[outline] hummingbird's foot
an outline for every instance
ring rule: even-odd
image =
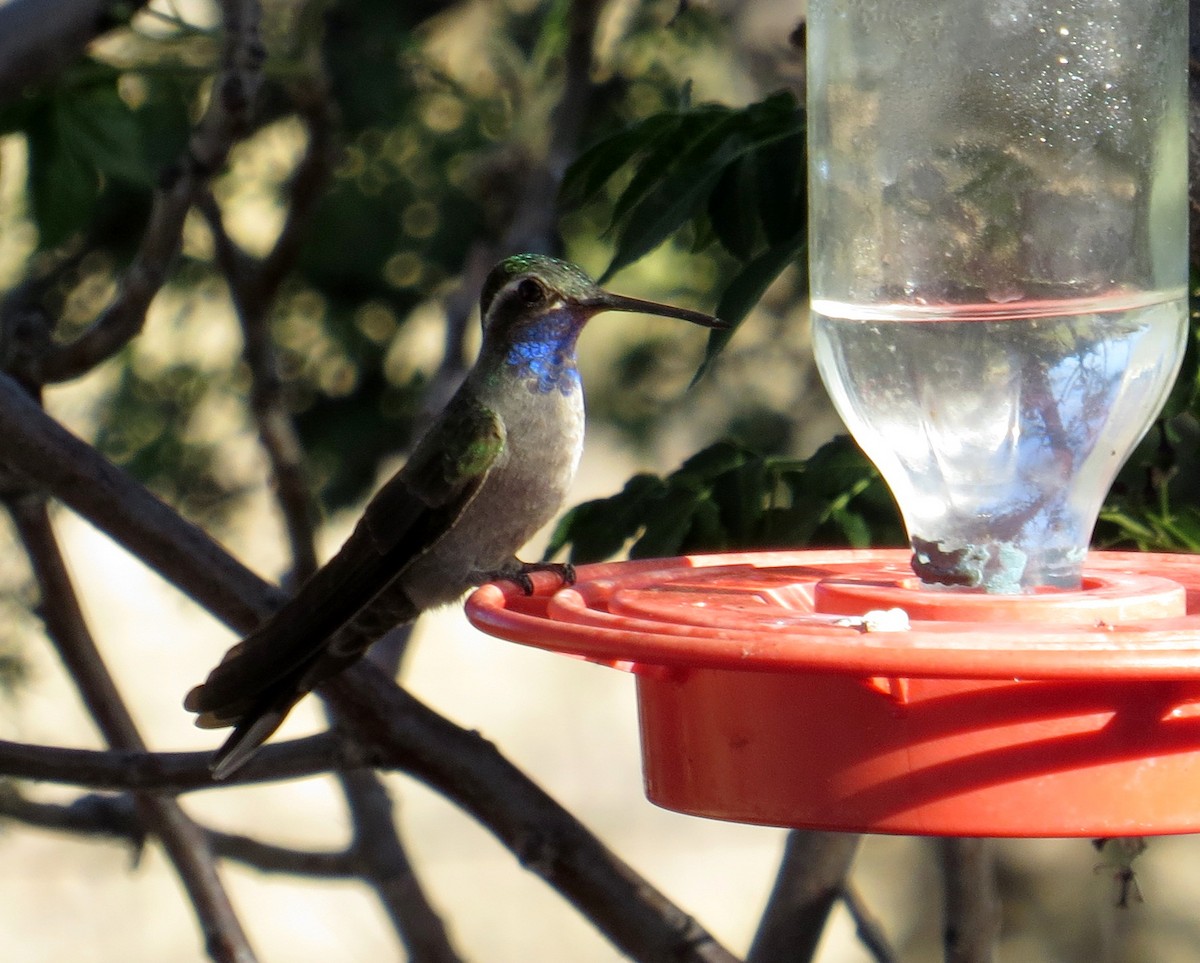
[[[525,562],[517,560],[513,567],[485,574],[485,580],[503,579],[515,582],[519,585],[526,596],[533,596],[535,589],[531,575],[537,572],[551,572],[559,577],[565,587],[576,583],[576,567],[571,563]]]

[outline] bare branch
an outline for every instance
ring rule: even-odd
[[[250,406],[258,427],[260,442],[271,464],[275,495],[288,533],[292,559],[292,580],[298,584],[316,572],[315,529],[316,507],[310,494],[299,436],[285,402],[277,354],[267,321],[280,285],[293,267],[302,236],[332,169],[332,110],[322,78],[307,90],[301,113],[308,132],[308,145],[291,179],[286,222],[271,252],[259,261],[248,256],[228,235],[216,200],[207,190],[198,202],[214,236],[216,258],[227,281],[243,332],[243,356],[251,375]],[[338,773],[350,814],[355,840],[349,854],[362,876],[375,891],[414,963],[457,963],[460,958],[450,943],[447,930],[426,896],[397,833],[390,796],[376,775],[366,769]]]
[[[5,465],[35,486],[55,496],[103,530],[165,578],[240,633],[247,633],[284,601],[287,596],[236,561],[202,529],[185,520],[143,486],[49,416],[13,379],[0,373],[0,436],[6,439],[0,455]]]
[[[795,830],[789,834],[777,879],[747,958],[747,963],[765,963],[785,959],[800,963],[813,959],[831,910],[842,892],[861,838],[854,834]]]
[[[515,252],[534,251],[559,254],[561,245],[556,228],[558,191],[567,166],[576,155],[594,90],[591,78],[593,48],[600,16],[608,0],[574,0],[569,9],[563,84],[549,122],[549,138],[543,158],[520,165],[520,170],[497,180],[512,184],[511,215],[498,240],[472,244],[465,261],[460,284],[445,301],[447,324],[442,361],[425,393],[422,404],[423,415],[433,415],[445,404],[466,373],[465,340],[467,324],[488,271],[502,257]]]
[[[461,958],[454,948],[442,919],[430,902],[413,868],[395,827],[393,803],[387,789],[374,772],[365,769],[340,772],[339,778],[349,808],[354,835],[350,853],[356,870],[374,889],[413,963],[459,963]]]
[[[29,558],[41,593],[41,614],[48,632],[91,714],[109,744],[117,748],[140,751],[146,747],[96,647],[85,620],[41,496],[11,498],[8,507]],[[217,963],[254,963],[256,958],[217,872],[214,857],[206,835],[173,800],[140,793],[134,797],[140,820],[160,841],[188,893],[200,923],[210,957]]]
[[[210,752],[180,752],[100,751],[26,744],[0,740],[0,776],[71,785],[97,790],[142,791],[171,795],[187,791],[301,778],[328,771],[374,764],[378,755],[340,740],[331,733],[264,746],[237,774],[219,783],[213,782],[209,765]]]
[[[340,745],[329,734],[265,747],[226,783],[213,783],[204,753],[121,753],[29,746],[0,741],[0,774],[106,789],[156,789],[166,792],[231,785],[364,763],[408,772],[444,793],[492,831],[526,867],[540,875],[589,917],[617,946],[639,961],[686,963],[735,963],[735,959],[695,922],[621,861],[477,733],[469,732],[440,717],[364,661],[329,683],[330,695],[374,735],[369,750]]]
[[[251,373],[250,407],[258,428],[260,442],[271,464],[276,500],[280,507],[288,537],[292,560],[291,580],[299,585],[317,569],[315,550],[315,508],[310,497],[301,444],[284,402],[279,366],[267,323],[267,315],[274,292],[265,292],[261,282],[262,266],[238,248],[226,232],[218,205],[210,192],[205,192],[199,200],[199,208],[208,222],[213,235],[217,261],[227,281],[243,333],[243,357]]]
[[[90,42],[145,5],[146,0],[11,0],[0,6],[0,104],[13,100],[25,89],[55,77],[62,69],[77,59]]]
[[[144,843],[145,835],[134,800],[128,795],[84,795],[67,804],[44,803],[30,800],[11,786],[0,786],[0,817],[45,829],[83,836],[112,839],[124,842],[138,850]],[[357,861],[346,851],[306,851],[268,844],[246,836],[204,829],[209,847],[216,856],[241,863],[263,872],[332,879],[358,878]]]
[[[259,11],[257,0],[222,0],[224,39],[221,66],[206,111],[192,133],[185,157],[166,175],[156,191],[150,218],[136,255],[119,286],[116,296],[95,322],[70,343],[60,345],[45,356],[38,377],[44,383],[65,381],[80,376],[118,351],[142,330],[150,303],[162,287],[179,245],[185,216],[204,184],[223,167],[232,145],[249,129],[250,110],[257,93],[265,52],[258,35]]]
[[[408,772],[444,793],[491,830],[520,860],[582,910],[616,945],[638,960],[686,963],[735,963],[735,958],[691,919],[613,854],[484,739],[445,720],[398,687],[365,661],[330,683],[330,695],[356,719],[356,731],[371,730],[370,746],[340,743],[330,734],[265,747],[227,782],[213,783],[205,753],[126,753],[30,746],[0,741],[0,774],[103,789],[132,789],[176,792],[196,788],[211,788],[307,774],[332,768],[369,764]]]
[[[859,940],[875,960],[879,963],[899,963],[899,956],[892,946],[878,921],[870,912],[857,892],[851,887],[845,886],[841,894],[842,901],[854,922]]]
[[[285,403],[278,360],[268,325],[269,315],[280,286],[295,265],[306,229],[332,174],[334,110],[323,73],[318,67],[307,81],[293,85],[292,91],[307,134],[307,146],[289,182],[285,222],[272,249],[262,260],[254,260],[237,246],[225,229],[220,208],[209,190],[202,191],[197,203],[212,232],[217,262],[228,284],[243,333],[243,356],[252,375],[250,406],[258,427],[260,440],[272,466],[276,497],[283,515],[293,559],[292,579],[298,583],[313,573],[318,565],[315,553],[315,509],[308,486],[299,438]]]
[[[581,909],[619,948],[640,960],[733,963],[734,958],[693,921],[623,863],[482,738],[442,719],[365,661],[331,683],[327,695],[357,744],[336,743],[327,764],[368,761],[408,771],[446,794],[491,829],[521,860]],[[247,632],[279,602],[280,593],[224,553],[218,545],[41,412],[10,378],[0,375],[0,428],[7,440],[0,458],[23,478],[66,502],[240,632]],[[162,284],[178,243],[183,218],[242,130],[256,88],[261,51],[256,38],[257,5],[250,0],[222,0],[227,34],[222,69],[205,115],[194,132],[186,159],[158,192],[151,221],[138,256],[108,310],[77,339],[48,356],[37,380],[63,380],[83,373],[121,348],[141,329],[148,306]],[[129,751],[93,754],[0,744],[0,768],[9,749],[13,771],[49,773],[49,761],[73,754],[75,762],[102,767],[115,784],[163,784],[171,756]],[[238,781],[260,776],[288,746],[268,747]],[[89,772],[77,767],[59,777],[78,784]],[[187,773],[200,784],[212,785],[206,770]],[[579,9],[598,10],[602,0],[587,0]],[[173,823],[163,832],[183,834],[186,826]],[[203,838],[187,849],[202,852]],[[201,761],[189,753],[188,765]]]
[[[593,92],[591,73],[595,36],[600,17],[607,0],[574,0],[569,7],[567,44],[564,54],[564,77],[562,89],[550,119],[550,139],[543,162],[529,166],[518,190],[514,218],[506,233],[504,244],[506,252],[531,250],[548,252],[558,246],[556,223],[558,215],[557,196],[565,170],[577,153]]]
[[[446,793],[492,830],[527,866],[539,873],[581,910],[617,945],[639,959],[730,963],[734,958],[703,929],[612,854],[583,827],[483,740],[437,716],[368,664],[359,663],[329,687],[336,708],[355,717],[354,731],[363,746]],[[241,633],[248,632],[280,602],[281,594],[228,556],[204,532],[187,523],[105,459],[44,415],[11,379],[0,377],[0,433],[6,438],[3,459],[87,518]]]
[[[362,741],[371,742],[400,769],[424,781],[474,816],[517,856],[522,865],[555,887],[622,951],[643,963],[735,963],[735,958],[700,926],[609,850],[480,735],[461,728],[430,710],[364,659],[327,683],[321,690],[338,707],[340,720]]]
[[[293,99],[307,136],[306,148],[289,181],[287,192],[287,210],[283,226],[272,248],[263,259],[259,267],[256,294],[260,301],[269,302],[274,299],[283,281],[294,268],[316,207],[324,196],[332,175],[337,153],[335,135],[337,110],[331,96],[323,69],[317,68],[305,81],[294,84],[291,89]]]
[[[999,900],[996,890],[994,855],[990,840],[970,838],[942,838],[935,841],[942,871],[945,906],[944,938],[946,963],[989,963],[994,957],[1000,924]]]

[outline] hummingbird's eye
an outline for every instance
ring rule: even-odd
[[[540,304],[545,300],[546,294],[545,290],[542,284],[531,278],[526,278],[519,283],[517,287],[516,292],[521,299],[526,305],[533,306]]]

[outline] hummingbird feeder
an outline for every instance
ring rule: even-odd
[[[961,0],[810,0],[807,25],[812,339],[819,371],[846,425],[889,483],[905,521],[913,550],[780,551],[592,565],[579,568],[576,585],[537,575],[533,596],[506,582],[483,586],[467,602],[470,620],[490,634],[630,670],[637,681],[646,790],[651,801],[681,812],[747,822],[845,831],[990,836],[1123,836],[1200,831],[1200,561],[1189,556],[1087,551],[1092,529],[1114,475],[1160,411],[1180,365],[1187,331],[1186,4],[1181,0]]]

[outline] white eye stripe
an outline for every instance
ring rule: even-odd
[[[566,301],[560,292],[542,285],[546,300],[541,307],[549,309],[557,309],[566,306]],[[509,282],[504,288],[500,296],[507,300],[511,298],[524,301],[518,290],[521,284],[531,278],[523,277]]]

